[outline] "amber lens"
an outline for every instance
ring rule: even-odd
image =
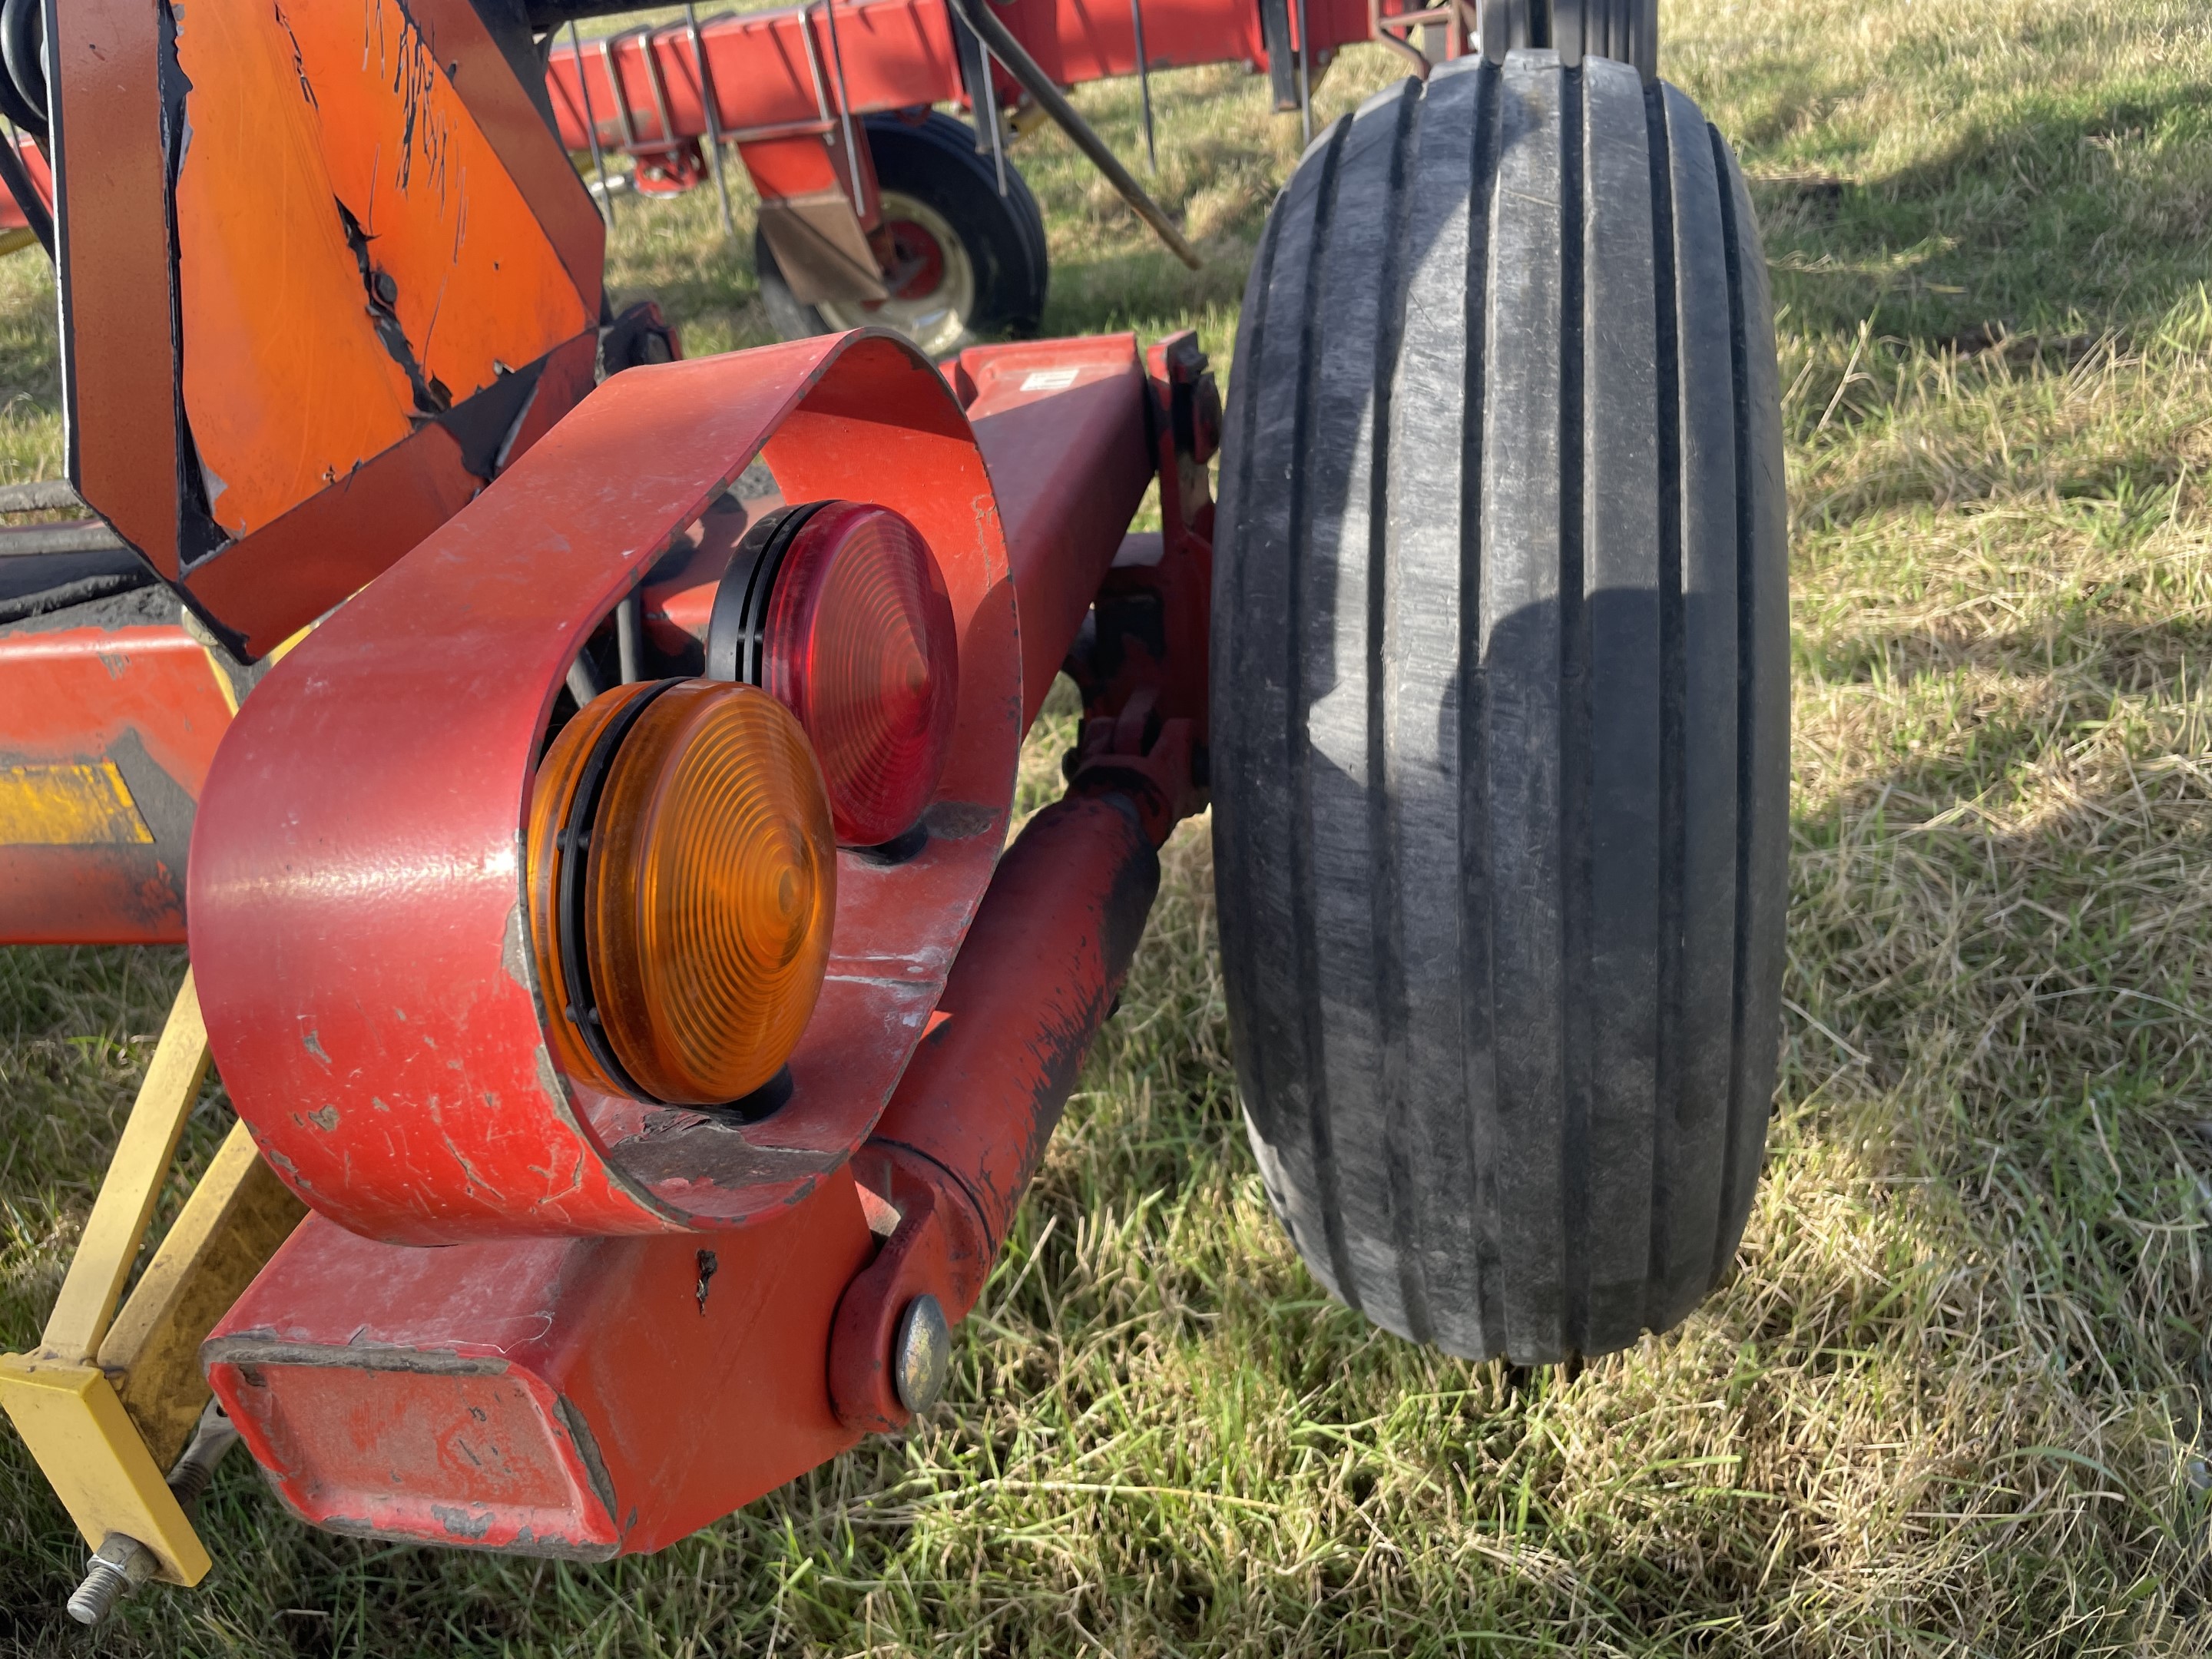
[[[564,726],[548,748],[537,773],[527,830],[528,888],[532,945],[557,1064],[565,1073],[603,1091],[619,1092],[619,1085],[593,1058],[579,1029],[590,1005],[590,986],[573,984],[561,950],[560,894],[579,874],[574,862],[582,855],[563,833],[572,818],[588,759],[607,729],[635,700],[654,688],[646,683],[623,685],[595,699]]]
[[[602,1030],[621,1063],[644,1093],[671,1103],[714,1104],[737,1100],[769,1081],[796,1045],[819,997],[835,915],[836,862],[830,813],[819,769],[797,720],[772,697],[750,685],[684,681],[655,697],[620,742],[596,813],[586,880],[586,944]]]

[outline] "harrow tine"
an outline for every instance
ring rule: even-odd
[[[603,218],[611,229],[613,222],[613,198],[590,94],[583,53],[576,23],[573,16],[568,23],[570,42],[584,108],[586,130],[589,139],[589,146],[599,185],[599,204]]]
[[[697,72],[713,176],[719,194],[721,222],[726,236],[735,237],[735,228],[722,152],[723,139],[714,84],[693,3],[684,4],[684,14]]]
[[[1142,0],[1131,0],[1134,47],[1149,172],[1156,175],[1158,171],[1153,112],[1149,86],[1149,68],[1142,12]]]

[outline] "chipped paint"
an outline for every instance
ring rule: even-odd
[[[302,872],[248,907],[226,897],[195,913],[195,948],[231,986],[240,1022],[284,1033],[281,1045],[247,1036],[227,1073],[243,1113],[277,1137],[325,1194],[324,1212],[372,1237],[430,1244],[526,1232],[722,1231],[780,1217],[864,1142],[905,1065],[994,868],[1018,755],[1016,619],[1003,549],[960,523],[984,476],[942,382],[899,343],[865,334],[612,379],[568,417],[558,458],[534,451],[406,561],[334,615],[300,649],[276,696],[258,692],[223,752],[237,757],[236,793],[211,781],[220,863],[198,863],[210,894],[244,896],[272,858]],[[913,860],[842,885],[836,935],[842,948],[792,1064],[800,1105],[755,1128],[650,1110],[572,1087],[554,1066],[531,975],[517,811],[535,761],[534,723],[573,657],[574,632],[704,499],[690,481],[726,474],[732,454],[781,445],[770,464],[811,489],[866,491],[906,513],[943,553],[969,684],[945,787],[951,821]],[[272,976],[264,967],[270,933],[326,938],[341,906],[349,948]],[[353,688],[402,635],[412,661],[451,665],[408,678],[405,708]],[[288,1119],[303,1075],[344,1115],[336,1133],[305,1136]],[[349,1062],[335,1080],[299,1046],[303,1019]],[[779,411],[819,392],[822,407],[790,428]],[[529,580],[518,596],[503,548],[528,559]],[[334,807],[372,799],[392,804],[389,814]],[[906,428],[916,441],[884,446],[884,428]],[[494,684],[480,667],[491,656],[506,665]]]
[[[488,1534],[493,1518],[493,1512],[488,1508],[477,1512],[447,1505],[432,1505],[431,1512],[450,1536],[471,1541],[480,1541]]]

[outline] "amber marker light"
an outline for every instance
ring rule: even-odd
[[[527,838],[533,945],[560,1064],[571,1075],[599,1089],[672,1104],[714,1105],[734,1103],[769,1083],[796,1046],[816,1006],[826,968],[836,906],[836,859],[830,809],[817,761],[795,717],[764,692],[744,684],[684,679],[621,686],[596,699],[556,738],[538,770]]]
[[[708,674],[758,684],[797,715],[822,766],[839,843],[867,848],[893,842],[915,827],[933,798],[948,753],[957,702],[957,639],[947,587],[935,558],[918,530],[899,513],[880,505],[830,501],[782,509],[749,532],[719,592],[708,647]]]

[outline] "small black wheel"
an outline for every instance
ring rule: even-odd
[[[1647,83],[1657,79],[1657,0],[1482,0],[1479,25],[1483,51],[1494,62],[1502,62],[1509,50],[1523,47],[1553,47],[1571,66],[1586,57],[1608,58],[1632,64]]]
[[[867,325],[895,328],[934,357],[944,357],[977,340],[1033,336],[1042,317],[1048,270],[1044,225],[1036,200],[1010,161],[1006,167],[1006,194],[999,195],[995,159],[978,150],[975,131],[949,115],[933,112],[918,123],[891,113],[868,116],[864,124],[883,198],[883,212],[899,257],[890,300],[804,305],[793,295],[763,236],[756,234],[756,267],[764,307],[782,337],[795,339]]]
[[[1227,1006],[1247,1121],[1269,1198],[1318,1279],[1382,1326],[1463,1356],[1534,1364],[1614,1350],[1685,1318],[1732,1263],[1756,1187],[1777,1069],[1788,827],[1787,547],[1778,388],[1765,269],[1748,198],[1728,147],[1686,96],[1614,61],[1526,50],[1458,60],[1377,94],[1314,145],[1272,211],[1245,296],[1223,452],[1212,648],[1212,836]]]

